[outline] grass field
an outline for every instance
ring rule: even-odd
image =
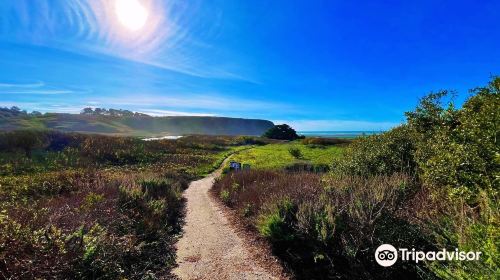
[[[338,146],[304,145],[298,141],[276,144],[271,144],[263,146],[259,146],[254,148],[245,150],[234,155],[233,160],[251,165],[252,169],[279,169],[297,163],[308,163],[316,165],[320,164],[329,165],[332,163],[333,159],[338,157],[342,154],[344,147]],[[290,150],[295,148],[300,150],[302,157],[298,158],[293,157],[289,151]]]

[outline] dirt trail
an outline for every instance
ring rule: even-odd
[[[221,169],[200,180],[192,182],[188,189],[184,192],[184,196],[187,200],[187,212],[184,229],[184,234],[177,244],[177,262],[179,266],[174,269],[174,274],[183,279],[284,279],[278,274],[264,267],[270,267],[262,265],[263,261],[250,252],[256,251],[245,242],[243,238],[239,237],[229,222],[220,205],[211,196],[209,191],[213,184],[215,178],[220,175]],[[271,267],[278,265],[273,263]]]

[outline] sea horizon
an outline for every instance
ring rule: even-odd
[[[377,131],[367,131],[362,130],[358,131],[298,131],[297,133],[304,136],[309,137],[336,138],[356,138],[362,136],[374,135],[383,133],[384,131],[381,130]]]

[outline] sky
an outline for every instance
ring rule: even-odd
[[[2,0],[0,4],[0,107],[18,106],[29,111],[78,113],[83,107],[101,107],[137,111],[155,115],[204,115],[267,119],[279,123],[288,123],[300,131],[334,130],[385,130],[404,122],[404,112],[411,110],[426,93],[445,89],[457,91],[457,103],[463,102],[470,94],[469,89],[486,84],[493,75],[500,75],[500,0],[470,1],[337,1],[313,1],[255,0],[251,1],[197,0]]]

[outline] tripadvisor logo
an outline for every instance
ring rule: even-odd
[[[464,251],[459,251],[458,248],[453,251],[449,251],[445,249],[438,251],[427,251],[429,252],[417,251],[414,249],[410,250],[406,248],[401,248],[397,249],[393,246],[389,244],[383,244],[378,247],[375,252],[375,258],[378,264],[382,266],[387,267],[394,265],[398,259],[398,257],[403,261],[413,261],[417,263],[421,261],[466,261],[478,261],[482,252]]]
[[[378,264],[382,266],[387,267],[391,266],[397,261],[398,257],[398,256],[396,248],[389,244],[384,244],[379,246],[376,250],[375,254],[375,258]]]

